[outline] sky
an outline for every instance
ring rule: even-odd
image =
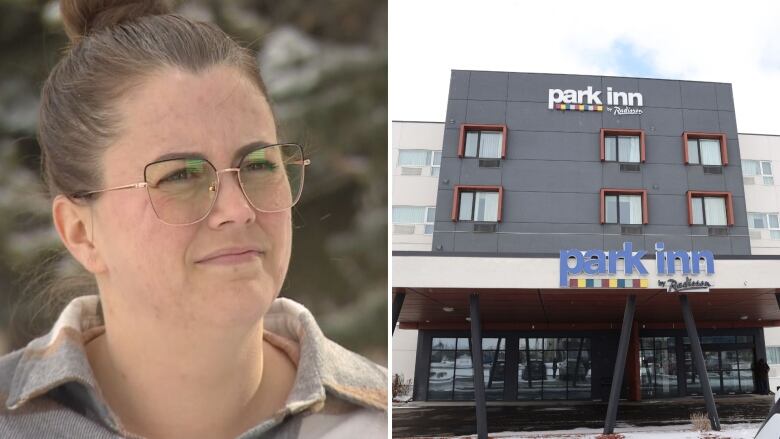
[[[780,2],[743,0],[738,2],[670,1],[614,1],[390,0],[389,5],[389,111],[391,120],[441,121],[445,119],[451,69],[623,76],[732,83],[738,131],[742,133],[780,134]]]

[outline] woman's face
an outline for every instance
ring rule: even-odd
[[[262,318],[281,288],[289,262],[292,238],[290,209],[275,213],[258,212],[251,207],[240,188],[235,173],[221,173],[218,196],[209,215],[199,223],[186,226],[168,226],[157,218],[144,188],[102,193],[93,204],[94,224],[94,244],[103,269],[97,275],[107,319],[112,315],[147,316],[185,328],[190,324],[220,326],[242,326]],[[165,155],[179,153],[199,154],[211,162],[217,170],[236,167],[240,158],[234,155],[242,146],[259,141],[271,144],[277,142],[274,120],[268,102],[257,88],[234,68],[222,66],[196,74],[170,69],[154,75],[129,92],[118,106],[121,117],[120,136],[117,142],[108,148],[103,158],[104,188],[144,181],[144,167]],[[216,253],[235,254],[208,259]],[[246,249],[255,249],[239,256],[234,255]]]

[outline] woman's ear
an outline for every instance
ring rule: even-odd
[[[55,197],[52,206],[52,214],[54,225],[62,242],[74,258],[88,271],[94,274],[102,273],[106,268],[95,244],[93,229],[92,207],[86,204],[78,203],[61,194]]]

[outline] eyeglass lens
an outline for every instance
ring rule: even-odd
[[[218,180],[216,169],[206,159],[192,158],[181,158],[153,163],[147,166],[145,172],[145,179],[152,206],[159,219],[170,224],[187,224],[196,222],[208,215],[217,195]],[[290,208],[296,203],[301,193],[303,178],[303,155],[301,146],[293,144],[261,146],[245,155],[239,165],[239,182],[244,193],[248,200],[255,209],[266,212],[276,212]]]

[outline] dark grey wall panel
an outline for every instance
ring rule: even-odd
[[[492,168],[479,167],[479,159],[473,158],[465,158],[461,160],[461,172],[459,184],[470,185],[501,185],[502,181],[502,173],[507,172],[500,167]]]
[[[682,108],[691,109],[701,109],[716,110],[717,108],[715,88],[715,84],[711,83],[697,82],[680,81],[682,104]]]
[[[681,109],[667,108],[654,108],[650,107],[644,109],[641,119],[641,128],[646,131],[646,135],[655,135],[682,136],[683,130],[683,118]]]
[[[448,124],[444,131],[443,141],[442,156],[444,158],[452,158],[457,157],[458,148],[458,144],[460,133],[459,129],[454,125],[450,125]]]
[[[719,128],[719,124],[717,111],[705,110],[695,110],[683,109],[683,125],[684,131],[703,132],[718,132]]]
[[[643,95],[645,108],[646,107],[681,108],[681,102],[680,85],[679,81],[648,79],[639,79],[638,84],[639,90]]]
[[[688,213],[687,198],[684,194],[667,195],[648,193],[648,219],[650,225],[688,227],[687,217]]]
[[[466,116],[466,122],[469,123],[492,124],[504,124],[506,119],[507,101],[487,101],[469,100],[467,105]]]
[[[633,189],[640,189],[644,188],[641,167],[639,172],[620,172],[620,164],[612,162],[605,162],[602,166],[603,174],[601,187],[606,188]]]
[[[527,222],[557,224],[577,223],[588,224],[599,224],[599,194],[556,193],[544,192],[510,192],[504,192],[504,209],[502,221],[507,222]],[[548,231],[566,231],[564,227],[551,226]],[[546,251],[558,251],[552,249]]]
[[[646,163],[651,164],[671,164],[679,167],[683,160],[684,155],[682,139],[682,134],[676,135],[650,135],[646,132]]]
[[[737,138],[738,136],[735,113],[731,111],[718,111],[719,131],[727,134],[727,138]]]
[[[457,249],[461,249],[466,248],[470,251],[481,252],[498,252],[498,235],[495,233],[456,233],[454,235],[454,247]]]
[[[516,191],[565,192],[589,192],[598,191],[601,186],[602,164],[597,162],[552,161],[536,160],[508,160],[502,163],[502,178],[501,183],[505,190]]]
[[[732,88],[731,84],[716,83],[715,86],[716,91],[717,107],[720,110],[724,110],[732,112],[734,111],[734,105]]]
[[[467,99],[468,97],[469,82],[470,72],[454,70],[451,73],[450,87],[449,92],[449,99]]]
[[[655,164],[647,163],[642,165],[642,170],[644,178],[644,184],[650,194],[660,194],[679,195],[681,187],[687,187],[687,173],[684,167],[678,165],[666,164]]]
[[[696,191],[726,191],[725,180],[723,175],[711,174],[704,174],[704,167],[699,165],[690,165],[686,167],[689,189]]]
[[[509,74],[505,72],[481,72],[477,71],[470,74],[468,99],[475,100],[506,100]]]
[[[549,89],[585,89],[589,86],[592,86],[594,90],[602,90],[602,77],[596,76],[564,75],[550,74],[522,73],[509,73],[508,101],[527,101],[548,103]]]
[[[528,131],[511,131],[508,133],[507,160],[557,160],[564,159],[580,162],[599,162],[599,133],[575,133]]]
[[[527,252],[555,253],[564,248],[619,248],[626,239],[634,242],[636,247],[651,251],[655,242],[664,241],[668,249],[710,249],[719,254],[750,254],[736,121],[731,84],[633,78],[470,71],[452,71],[434,237],[434,251],[438,245],[445,251]],[[504,190],[502,218],[495,233],[474,232],[472,222],[451,222],[452,189],[458,185],[500,185]],[[549,89],[586,90],[589,86],[601,93],[602,103],[607,106],[607,86],[618,92],[640,92],[643,96],[642,115],[617,115],[606,112],[548,110]],[[620,225],[600,225],[600,192],[602,188],[647,189],[649,224],[642,226],[640,235],[623,235]],[[507,124],[507,155],[498,168],[480,167],[477,158],[456,158],[460,124],[465,123]],[[706,191],[728,191],[732,193],[736,226],[729,227],[729,237],[710,237],[706,226],[688,226],[688,208],[686,194],[687,190]],[[618,163],[600,161],[599,133],[602,128],[642,128],[646,141],[646,160],[637,172],[621,171]],[[721,174],[704,174],[702,166],[683,164],[683,131],[723,132],[727,135],[729,164]]]
[[[462,123],[469,122],[466,118],[466,114],[468,102],[467,100],[449,100],[448,105],[446,119],[447,126],[453,126],[459,128]]]

